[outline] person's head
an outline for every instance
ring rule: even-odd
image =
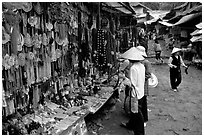
[[[145,53],[145,48],[142,46],[138,46],[135,48],[137,48],[142,55],[142,56],[146,58],[147,56],[146,51]]]

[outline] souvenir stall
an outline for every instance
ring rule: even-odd
[[[102,19],[102,25],[97,21],[100,15],[89,11],[83,3],[53,2],[54,3],[42,2],[3,2],[2,7],[2,91],[2,134],[13,135],[24,135],[29,134],[33,135],[74,134],[88,134],[84,117],[90,113],[95,113],[113,94],[113,87],[117,82],[117,78],[113,77],[109,77],[110,73],[115,69],[116,60],[114,59],[116,55],[116,47],[113,35],[107,26],[110,20]],[[98,24],[99,28],[96,27]]]

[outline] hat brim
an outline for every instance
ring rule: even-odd
[[[172,52],[170,53],[173,54],[177,52],[182,51],[181,49],[177,48],[173,48]]]
[[[142,51],[142,55],[145,57],[147,57],[147,54],[143,52]]]
[[[133,47],[131,48],[121,55],[122,58],[131,60],[138,61],[144,60],[144,58],[140,52],[136,47]]]

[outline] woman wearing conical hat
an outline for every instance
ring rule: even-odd
[[[141,62],[144,64],[145,68],[145,78],[144,91],[144,95],[143,99],[144,98],[142,102],[138,102],[140,103],[138,104],[142,106],[142,109],[141,109],[144,119],[144,123],[145,121],[144,125],[146,128],[146,123],[148,120],[148,116],[147,101],[147,97],[149,94],[149,87],[148,87],[149,85],[148,80],[151,76],[151,63],[146,59],[147,57],[147,53],[146,55],[145,48],[142,46],[138,46],[135,48],[137,48],[145,59]]]
[[[182,79],[181,76],[181,70],[180,66],[182,66],[186,68],[188,67],[184,64],[182,57],[179,54],[179,52],[182,50],[179,48],[174,47],[171,53],[171,55],[169,59],[168,64],[170,68],[170,79],[171,87],[175,93],[176,92],[179,90],[177,88],[180,84]]]
[[[130,129],[134,132],[135,135],[144,135],[144,119],[141,111],[141,107],[138,102],[143,100],[144,94],[145,73],[145,68],[143,64],[140,62],[145,59],[136,47],[133,47],[121,55],[122,57],[123,58],[128,59],[131,65],[130,69],[129,70],[129,78],[132,86],[131,95],[130,93],[131,99],[131,112],[130,119],[127,123],[123,123],[122,121],[121,126]]]

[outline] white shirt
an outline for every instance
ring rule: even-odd
[[[133,86],[134,87],[132,91],[133,91],[132,93],[132,97],[137,97],[137,99],[141,99],[144,95],[144,91],[145,75],[145,68],[143,64],[139,62],[135,63],[133,65],[130,69],[130,79]]]

